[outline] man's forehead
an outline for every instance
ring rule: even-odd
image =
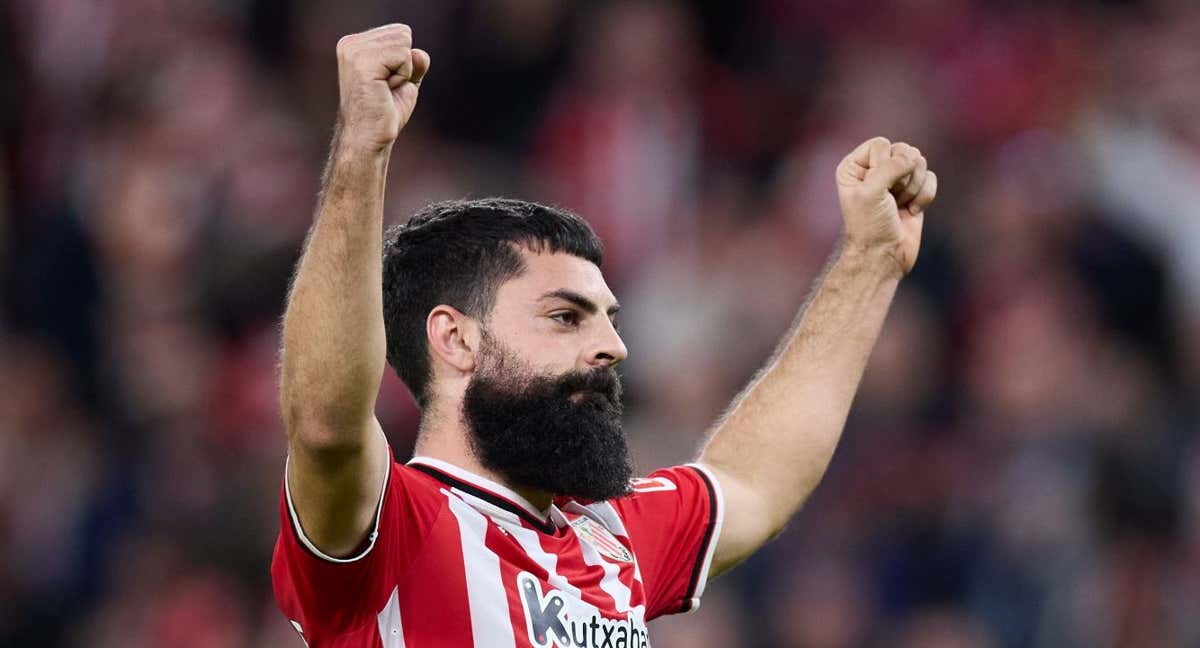
[[[523,300],[539,300],[551,297],[555,292],[565,290],[579,294],[595,302],[605,310],[615,304],[616,300],[604,279],[599,267],[587,260],[567,253],[537,253],[523,250],[522,254],[526,267],[524,273],[501,287],[501,292],[509,292]]]

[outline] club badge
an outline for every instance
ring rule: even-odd
[[[633,562],[633,554],[606,529],[588,517],[582,516],[570,522],[576,534],[581,540],[586,542],[596,549],[602,555],[612,560],[620,562]]]

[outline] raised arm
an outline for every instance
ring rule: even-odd
[[[838,442],[856,389],[901,278],[912,268],[918,253],[924,213],[936,194],[936,177],[916,148],[877,137],[859,146],[838,165],[836,179],[845,226],[843,241],[774,356],[733,403],[705,447],[699,460],[714,472],[725,496],[726,514],[712,569],[714,575],[737,563],[780,532],[821,479]]]
[[[406,25],[390,25],[342,38],[337,45],[340,97],[338,122],[322,186],[317,213],[291,287],[283,323],[280,402],[289,442],[288,490],[304,533],[322,552],[339,558],[352,553],[369,531],[387,470],[388,449],[373,410],[385,364],[385,335],[382,308],[382,219],[385,179],[392,144],[414,109],[420,83],[431,62],[427,53],[411,48],[412,34]]]

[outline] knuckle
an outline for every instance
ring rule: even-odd
[[[412,37],[412,30],[410,26],[406,24],[398,23],[391,26],[386,35],[397,38],[403,42],[407,43],[411,43]]]
[[[411,28],[407,24],[401,23],[387,23],[373,28],[363,33],[369,33],[375,35],[382,35],[395,33],[403,31],[411,31]]]

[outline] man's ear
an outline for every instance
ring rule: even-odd
[[[479,332],[477,322],[452,306],[442,304],[433,308],[427,317],[426,328],[427,341],[432,354],[460,372],[469,373],[474,371],[476,364],[476,352],[478,348]]]

